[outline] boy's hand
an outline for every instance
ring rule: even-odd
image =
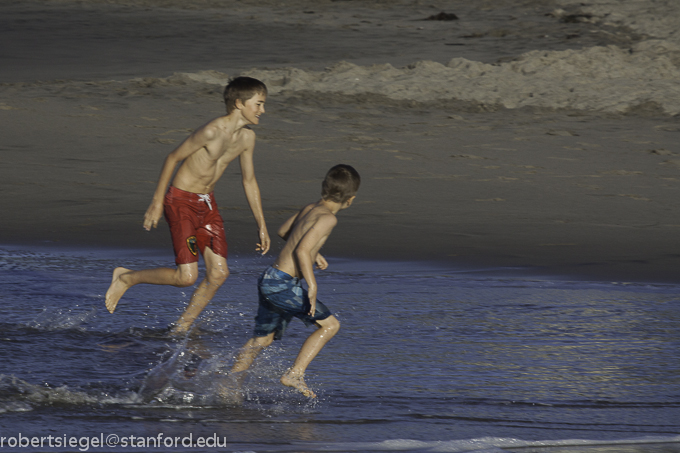
[[[259,239],[261,241],[257,244],[256,249],[257,251],[261,251],[262,256],[267,253],[270,247],[270,238],[267,231],[266,227],[263,226],[259,231]]]
[[[310,310],[308,314],[313,317],[315,313],[316,303],[316,299],[317,291],[315,286],[311,286],[313,287],[308,287],[308,296],[310,303]]]
[[[328,266],[328,264],[326,260],[321,254],[317,254],[316,261],[316,265],[318,269],[325,270]]]
[[[150,232],[151,227],[156,228],[161,217],[163,213],[163,208],[162,203],[160,206],[152,203],[147,210],[144,217],[143,228]]]

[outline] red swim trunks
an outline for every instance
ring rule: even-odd
[[[219,212],[213,193],[207,194],[198,194],[184,191],[171,186],[166,194],[164,202],[164,214],[170,228],[177,265],[197,262],[199,253],[203,253],[206,247],[210,248],[214,253],[225,258],[227,257],[227,245],[222,218]]]

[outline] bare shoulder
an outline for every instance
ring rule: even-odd
[[[244,126],[240,131],[241,136],[243,140],[247,145],[255,142],[256,136],[254,130],[247,126]]]
[[[193,135],[200,136],[207,140],[213,140],[217,138],[221,135],[223,129],[221,126],[221,118],[216,118],[201,126],[194,131]]]
[[[292,223],[292,228],[297,231],[306,234],[310,229],[314,229],[317,233],[323,230],[332,230],[337,221],[336,216],[326,209],[321,207],[316,203],[312,203],[305,206],[299,211],[297,215],[291,218]]]
[[[312,210],[314,226],[323,229],[331,229],[336,226],[337,222],[337,217],[326,209],[317,207]]]

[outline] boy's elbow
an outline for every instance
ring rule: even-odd
[[[173,151],[166,156],[164,163],[167,166],[172,166],[173,169],[176,166],[179,161],[176,151]]]
[[[307,260],[307,261],[311,261],[311,257],[309,252],[306,249],[302,248],[297,248],[294,252],[295,255],[298,261],[298,262],[303,263]]]
[[[244,172],[242,175],[242,183],[244,187],[254,186],[253,185],[257,186],[257,181],[255,176],[253,172]]]

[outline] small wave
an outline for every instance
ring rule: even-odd
[[[672,40],[676,42],[680,41],[680,31],[677,26],[680,19],[680,3],[674,0],[658,0],[651,2],[647,0],[630,0],[615,2],[608,0],[591,0],[587,2],[580,0],[560,0],[559,4],[569,11],[558,11],[558,16],[565,15],[578,18],[582,21],[615,27],[624,27],[641,35]]]
[[[680,441],[680,435],[671,437],[648,437],[633,439],[602,441],[571,439],[540,441],[526,441],[521,439],[488,437],[481,438],[444,441],[422,441],[406,439],[396,439],[377,442],[351,442],[332,444],[325,443],[314,448],[314,444],[304,443],[305,451],[409,451],[413,452],[482,453],[500,453],[512,451],[535,451],[548,452],[552,450],[557,451],[563,451],[567,447],[571,452],[580,451],[598,452],[600,447],[606,449],[600,451],[615,451],[631,453],[641,453],[649,450],[645,447],[657,445],[668,446],[673,449],[657,451],[675,451]]]
[[[33,407],[28,404],[24,402],[18,401],[10,401],[6,402],[0,402],[0,413],[15,412],[25,412],[32,411]]]
[[[275,69],[254,68],[241,74],[261,79],[267,84],[270,94],[278,96],[298,96],[314,92],[314,100],[334,101],[370,99],[377,103],[402,103],[407,107],[414,103],[456,103],[462,108],[486,110],[527,108],[621,114],[651,113],[674,116],[680,113],[680,44],[665,39],[648,39],[625,49],[612,45],[573,50],[527,52],[510,61],[489,64],[457,57],[444,64],[432,61],[419,61],[401,68],[386,64],[363,66],[341,61],[321,71],[292,67]],[[76,91],[100,90],[112,84],[129,93],[139,93],[145,90],[159,90],[192,85],[199,91],[216,86],[224,87],[234,75],[211,70],[191,73],[177,73],[165,78],[140,78],[124,81],[76,82],[54,82]],[[43,84],[42,90],[52,90],[53,86]]]
[[[561,51],[533,51],[522,55],[513,61],[499,64],[488,64],[456,57],[445,65],[430,61],[421,61],[400,69],[388,65],[359,66],[343,61],[323,71],[306,71],[295,68],[268,70],[251,70],[248,75],[261,79],[270,86],[273,93],[313,91],[357,95],[368,93],[380,95],[393,100],[426,102],[453,100],[475,103],[492,109],[498,107],[513,109],[526,107],[606,112],[611,113],[627,113],[643,107],[652,108],[669,115],[680,114],[680,89],[677,84],[680,70],[661,48],[680,56],[680,46],[645,42],[626,50],[613,46]]]
[[[676,82],[680,77],[680,46],[665,40],[652,40],[639,43],[629,49],[622,49],[616,46],[598,47],[576,50],[528,52],[509,62],[490,64],[454,57],[446,65],[431,61],[420,61],[403,68],[397,68],[389,64],[361,66],[346,62],[340,62],[322,71],[314,71],[297,68],[267,69],[253,69],[243,74],[264,80],[272,94],[290,94],[308,92],[336,94],[351,96],[373,94],[395,101],[425,102],[458,101],[476,104],[489,109],[501,108],[514,109],[526,107],[604,112],[621,114],[647,109],[670,115],[680,114],[680,88]],[[162,81],[167,84],[195,83],[215,85],[225,85],[229,79],[228,75],[214,71],[195,73],[178,73]]]

